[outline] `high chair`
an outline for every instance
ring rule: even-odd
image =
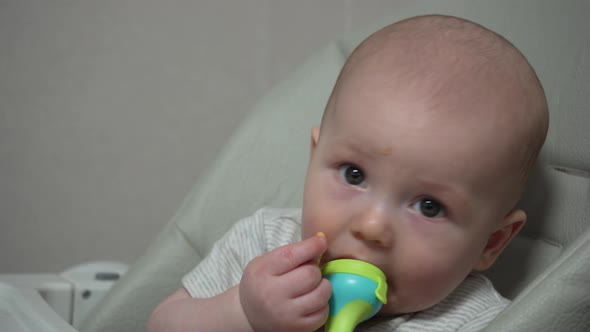
[[[460,16],[477,22],[505,36],[526,55],[543,83],[550,106],[551,121],[547,140],[537,167],[521,205],[530,216],[524,229],[488,273],[500,292],[514,302],[488,326],[488,331],[590,331],[590,174],[590,2],[582,0],[559,1],[545,0],[476,0],[450,1],[416,1],[404,6],[384,20],[326,46],[262,99],[236,131],[207,172],[196,185],[178,212],[143,256],[136,261],[82,325],[81,331],[94,332],[143,331],[150,313],[160,301],[181,286],[180,279],[206,255],[213,244],[234,222],[264,206],[281,207],[300,207],[305,173],[309,154],[310,128],[318,123],[335,79],[348,54],[368,34],[389,23],[415,15],[436,13]]]

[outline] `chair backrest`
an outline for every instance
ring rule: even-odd
[[[550,312],[569,313],[575,322],[583,321],[582,328],[589,328],[583,308],[588,308],[590,240],[588,229],[590,221],[590,177],[584,172],[590,170],[590,46],[590,2],[583,0],[558,1],[548,0],[456,0],[452,1],[417,1],[359,33],[327,45],[279,86],[269,93],[236,131],[209,171],[194,188],[177,214],[146,253],[130,268],[126,276],[116,285],[81,328],[85,331],[143,331],[148,316],[157,303],[180,286],[180,278],[201,260],[215,241],[237,220],[252,213],[262,206],[289,207],[300,206],[309,145],[311,126],[318,123],[335,79],[348,54],[367,35],[388,23],[416,15],[437,13],[459,16],[475,21],[503,35],[514,43],[527,57],[536,70],[544,85],[550,105],[551,121],[548,137],[537,172],[533,177],[522,205],[529,214],[529,221],[523,232],[489,273],[503,295],[516,299],[509,314],[500,316],[490,328],[500,331],[529,331],[546,328],[553,317]],[[569,284],[561,298],[554,295],[564,282]]]

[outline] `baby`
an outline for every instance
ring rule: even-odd
[[[376,317],[358,327],[365,331],[475,331],[483,328],[509,304],[478,271],[487,270],[526,222],[526,214],[516,207],[531,168],[545,139],[548,123],[547,105],[542,86],[524,56],[504,38],[472,22],[449,16],[420,16],[390,25],[373,34],[357,47],[342,69],[324,113],[320,127],[311,130],[311,155],[306,177],[303,209],[264,209],[236,224],[214,247],[208,257],[183,278],[183,287],[162,302],[153,312],[148,325],[148,331],[309,331],[320,329],[327,319],[331,285],[322,277],[319,266],[334,259],[352,258],[370,262],[384,271],[388,284],[387,302]]]

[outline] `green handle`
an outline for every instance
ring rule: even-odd
[[[356,326],[370,315],[373,309],[371,305],[365,301],[361,300],[356,300],[348,303],[339,311],[337,315],[329,317],[325,325],[325,332],[353,332]]]

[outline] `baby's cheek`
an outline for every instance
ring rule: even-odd
[[[329,243],[338,228],[341,227],[343,216],[333,211],[338,211],[338,209],[332,208],[324,208],[333,206],[331,205],[319,200],[315,203],[324,203],[322,204],[317,204],[309,205],[305,211],[303,211],[302,226],[302,238],[305,239],[315,235],[318,232],[323,232],[327,236]]]
[[[414,261],[405,266],[404,272],[400,273],[398,282],[395,283],[393,297],[398,304],[397,309],[402,312],[411,312],[423,310],[435,305],[441,301],[453,291],[461,282],[468,273],[450,261],[441,258],[440,260],[423,258]]]
[[[302,239],[306,239],[314,235],[318,232],[320,231],[315,227],[312,226],[314,225],[308,225],[311,223],[304,223],[302,227]]]
[[[306,239],[313,236],[319,232],[326,233],[327,229],[323,229],[321,221],[322,216],[318,215],[311,214],[307,214],[303,216],[302,225],[302,239]]]

